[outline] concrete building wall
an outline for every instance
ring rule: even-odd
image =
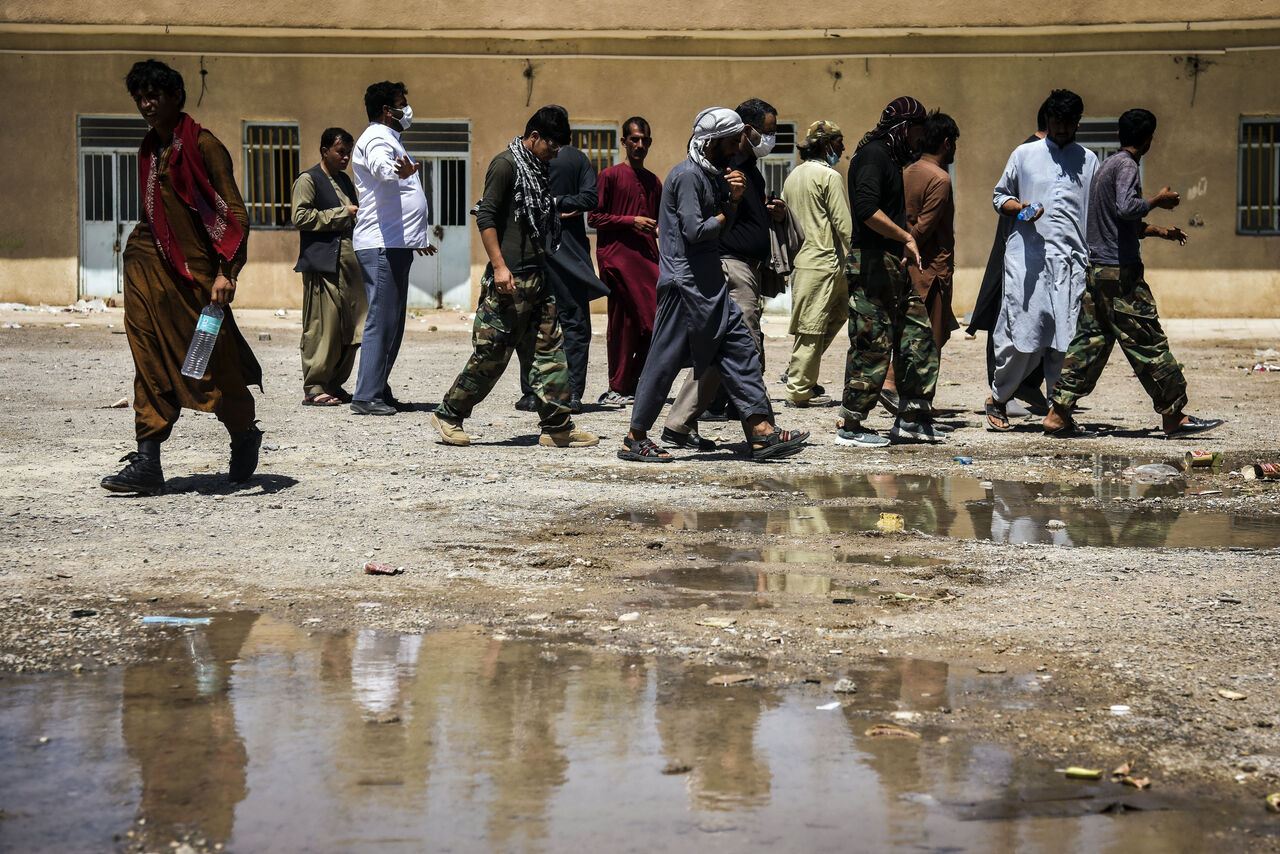
[[[0,125],[0,144],[14,154],[4,168],[12,197],[31,201],[21,216],[0,219],[0,300],[63,303],[76,299],[79,241],[76,115],[133,113],[122,79],[132,62],[152,55],[177,67],[187,79],[190,113],[226,143],[240,171],[242,121],[296,121],[300,124],[303,169],[315,161],[320,130],[337,123],[357,134],[366,124],[361,99],[366,84],[383,79],[404,80],[418,119],[470,119],[472,135],[469,168],[471,199],[479,197],[486,165],[541,103],[563,103],[576,124],[614,124],[636,112],[651,119],[656,142],[648,163],[660,176],[683,157],[690,122],[700,108],[759,96],[777,105],[781,121],[835,120],[854,142],[890,98],[909,93],[955,117],[962,133],[956,170],[957,312],[970,306],[995,230],[989,195],[1011,149],[1033,129],[1036,108],[1051,88],[1066,86],[1083,95],[1087,117],[1114,118],[1133,105],[1151,108],[1161,120],[1154,150],[1143,163],[1147,192],[1167,183],[1184,194],[1179,210],[1152,215],[1156,223],[1182,225],[1192,237],[1186,248],[1158,241],[1145,249],[1150,280],[1167,315],[1264,316],[1280,315],[1280,236],[1236,236],[1238,122],[1242,115],[1280,115],[1280,50],[1268,49],[1280,31],[1275,20],[1212,24],[1216,18],[1277,17],[1277,3],[1211,3],[1197,9],[1196,45],[1213,53],[1183,53],[1187,30],[1160,26],[1136,35],[1129,27],[1053,30],[1058,24],[1085,19],[1085,4],[1020,10],[1019,51],[1010,52],[1010,32],[855,34],[847,40],[796,32],[823,20],[772,20],[777,4],[762,6],[760,24],[792,27],[774,39],[758,33],[715,32],[681,40],[671,33],[617,35],[617,28],[673,21],[686,4],[650,4],[642,20],[602,13],[598,4],[558,4],[554,19],[615,32],[537,39],[515,33],[522,22],[547,24],[551,10],[503,3],[492,19],[462,14],[474,4],[429,3],[395,15],[379,3],[378,21],[431,21],[436,28],[417,37],[337,30],[369,23],[374,4],[357,2],[335,10],[329,32],[257,32],[246,27],[287,27],[297,3],[205,3],[194,6],[162,0],[83,11],[81,3],[9,1],[0,10],[0,33],[0,107],[9,119]],[[298,305],[294,231],[254,229],[239,298],[248,306]],[[1000,25],[998,4],[942,3],[933,18],[965,26]],[[845,28],[888,26],[887,11],[862,4],[841,22]],[[696,6],[693,23],[740,17],[738,4]],[[1134,21],[1162,21],[1166,4],[1146,3],[1124,13]],[[480,26],[490,20],[498,28],[488,35],[444,30]],[[472,231],[471,264],[482,267],[484,254]],[[188,29],[166,35],[153,29],[178,20]],[[614,55],[560,52],[576,44]],[[311,51],[316,45],[342,50],[340,58]],[[708,58],[707,52],[732,48],[733,58]],[[788,58],[770,58],[785,36]],[[471,53],[475,44],[488,45],[496,56]],[[1189,72],[1191,55],[1200,56],[1199,74]],[[444,44],[451,55],[421,52]],[[390,56],[386,48],[415,48]]]

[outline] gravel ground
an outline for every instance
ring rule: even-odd
[[[518,393],[513,371],[467,424],[476,444],[462,449],[439,444],[428,415],[469,353],[468,323],[454,311],[412,317],[392,386],[418,409],[389,418],[356,417],[345,408],[301,408],[295,313],[243,312],[239,320],[262,362],[268,383],[258,411],[266,436],[260,474],[243,490],[226,484],[227,435],[210,415],[186,413],[165,448],[166,496],[137,498],[107,493],[97,483],[133,445],[131,409],[109,407],[131,393],[131,363],[119,309],[88,315],[0,312],[4,388],[0,550],[0,668],[11,671],[98,669],[146,653],[140,615],[252,609],[323,629],[368,626],[413,631],[470,625],[510,636],[563,636],[605,650],[648,651],[750,670],[767,683],[833,680],[856,661],[887,655],[947,661],[954,672],[997,671],[1041,683],[1032,700],[998,715],[961,706],[924,713],[949,727],[1067,763],[1097,766],[1132,758],[1158,783],[1254,799],[1280,789],[1280,692],[1276,691],[1280,491],[1230,474],[1243,463],[1280,459],[1273,427],[1280,378],[1247,370],[1273,342],[1181,326],[1172,344],[1188,372],[1193,413],[1230,419],[1223,429],[1191,442],[1165,441],[1141,387],[1117,353],[1079,420],[1101,431],[1096,439],[1065,442],[1042,437],[1034,418],[1009,435],[982,430],[983,342],[958,336],[946,347],[937,404],[955,431],[946,445],[863,452],[833,444],[835,409],[778,409],[781,425],[812,430],[812,445],[792,461],[761,466],[746,461],[736,425],[704,425],[730,448],[660,467],[627,465],[613,456],[629,412],[590,408],[577,423],[603,437],[595,449],[537,448],[536,417],[510,408]],[[936,475],[1085,487],[1051,499],[1028,493],[1029,523],[1043,528],[1037,508],[1081,518],[1115,507],[1163,512],[1161,525],[1112,525],[1113,540],[1077,547],[1007,544],[964,537],[965,518],[984,518],[957,482],[920,493],[903,487],[905,477]],[[1145,496],[1128,490],[1122,469],[1135,462],[1172,462],[1194,446],[1222,450],[1228,464]],[[697,589],[652,575],[662,570],[745,566],[741,552],[758,551],[759,593]],[[901,512],[907,531],[841,530],[836,519],[857,510]],[[786,357],[785,320],[767,323],[770,393]],[[596,335],[588,397],[604,388],[604,338]],[[822,382],[838,389],[844,354],[833,349],[824,362]],[[405,568],[395,578],[364,575],[366,560]],[[768,580],[789,574],[818,578],[794,592]],[[748,514],[704,531],[708,510]],[[821,478],[835,474],[863,487],[823,489]],[[1270,850],[1273,840],[1245,839],[1244,847]],[[844,597],[823,585],[862,591]]]

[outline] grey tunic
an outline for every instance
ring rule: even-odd
[[[718,239],[723,227],[716,217],[722,210],[731,217],[727,182],[714,178],[689,159],[673,168],[664,182],[658,218],[659,273],[657,288],[660,301],[665,290],[674,290],[679,296],[679,321],[686,327],[695,371],[698,375],[713,362],[731,322],[731,312],[742,315],[729,296],[721,266]]]

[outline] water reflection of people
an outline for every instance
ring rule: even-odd
[[[775,691],[755,688],[747,690],[710,686],[705,683],[715,672],[704,668],[688,668],[678,662],[660,659],[656,665],[657,687],[656,724],[664,755],[670,764],[691,766],[689,788],[694,808],[728,810],[767,804],[771,789],[771,772],[765,756],[756,748],[755,735],[762,712],[780,705],[781,701]]]
[[[162,642],[157,660],[126,666],[122,691],[122,733],[128,753],[138,765],[141,778],[140,817],[145,818],[140,841],[150,850],[195,830],[212,845],[227,842],[232,832],[235,808],[246,795],[247,754],[236,725],[230,694],[232,667],[258,615],[239,614],[215,618],[208,627],[181,633]]]

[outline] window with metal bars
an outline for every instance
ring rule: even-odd
[[[581,150],[592,164],[597,174],[601,171],[619,162],[619,139],[617,126],[580,126],[571,128],[571,145]]]
[[[796,164],[796,151],[797,123],[779,122],[776,129],[776,142],[772,151],[758,161],[758,166],[765,180],[766,191],[781,196],[783,186],[787,177]]]
[[[1280,117],[1241,117],[1239,128],[1238,168],[1239,182],[1237,233],[1243,235],[1280,235]]]
[[[295,123],[269,122],[243,122],[244,173],[241,187],[252,228],[285,228],[291,225],[291,190],[293,182],[300,170],[299,126]]]

